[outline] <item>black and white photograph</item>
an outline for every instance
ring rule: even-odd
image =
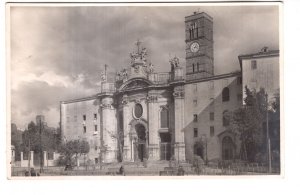
[[[62,177],[66,179],[81,176],[91,176],[109,178],[129,177],[136,176],[161,178],[219,176],[281,176],[283,172],[283,162],[282,139],[283,131],[280,111],[282,107],[282,70],[284,66],[282,58],[282,4],[277,2],[267,3],[205,3],[151,3],[145,4],[133,3],[63,4],[47,3],[43,4],[33,3],[29,4],[8,3],[6,7],[8,44],[7,77],[8,121],[7,138],[7,167],[10,179]]]

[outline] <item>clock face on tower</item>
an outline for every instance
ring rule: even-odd
[[[191,44],[190,49],[193,53],[198,52],[200,47],[198,42],[195,42]]]

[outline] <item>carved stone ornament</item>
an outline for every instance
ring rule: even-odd
[[[140,102],[141,104],[141,100],[139,99],[135,99],[135,103],[139,104]]]
[[[184,98],[184,91],[174,91],[173,94],[174,97],[177,98]]]
[[[129,101],[128,97],[123,97],[121,103],[123,105],[127,105]]]
[[[112,108],[112,104],[106,103],[102,104],[101,103],[101,107],[105,109],[111,109]]]
[[[146,101],[150,103],[151,102],[156,102],[158,99],[158,97],[154,95],[148,95],[146,100],[148,100]]]
[[[138,88],[145,87],[149,86],[149,84],[143,81],[135,80],[131,82],[123,89],[133,89]]]

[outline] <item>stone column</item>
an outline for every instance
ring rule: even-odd
[[[101,103],[102,109],[103,131],[103,135],[104,145],[107,145],[107,150],[105,154],[103,154],[104,159],[103,157],[104,162],[117,162],[117,140],[112,137],[117,135],[116,120],[115,114],[116,112],[114,108],[113,107],[113,101],[112,97],[106,97],[102,99],[102,105]]]
[[[131,145],[129,132],[130,132],[129,124],[130,116],[130,108],[128,104],[128,98],[125,96],[122,101],[123,109],[123,122],[124,140],[123,157],[123,161],[127,161],[125,162],[131,161]]]
[[[184,132],[183,133],[184,123],[184,86],[177,86],[174,88],[174,92],[173,94],[174,98],[174,102],[175,122],[175,135],[174,152],[175,159],[181,161],[185,161],[185,151]]]
[[[159,150],[159,136],[157,127],[158,122],[158,109],[155,109],[157,102],[158,97],[155,95],[148,95],[147,99],[148,103],[148,118],[149,144],[149,156],[148,160],[153,161],[159,160],[160,159]]]

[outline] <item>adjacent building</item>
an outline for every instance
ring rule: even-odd
[[[260,88],[264,88],[270,100],[279,94],[280,84],[280,80],[279,76],[280,66],[279,50],[269,50],[268,47],[263,47],[260,52],[250,54],[242,55],[238,56],[242,72],[243,84],[244,89],[246,85],[249,89],[258,91]],[[245,96],[245,93],[242,95]]]

